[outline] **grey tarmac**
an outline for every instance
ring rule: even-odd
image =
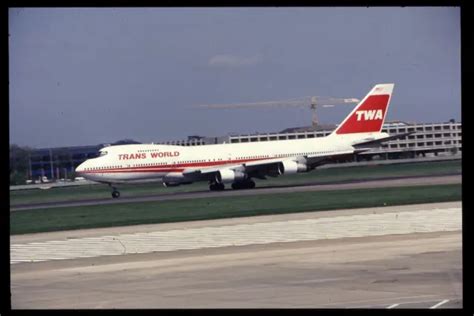
[[[12,309],[102,308],[291,308],[462,308],[462,236],[459,230],[435,232],[275,243],[150,253],[13,264],[11,268]],[[394,212],[392,208],[383,208],[292,214],[174,224],[144,225],[134,227],[35,234],[28,236],[12,236],[12,243],[31,242],[36,237],[40,240],[54,240],[72,237],[81,238],[86,236],[155,230],[159,227],[166,231],[185,225],[189,228],[276,221],[331,217],[343,214],[348,216],[381,212]],[[427,204],[398,207],[400,212],[410,212],[419,208],[426,209]],[[430,204],[433,209],[460,206],[461,202]]]
[[[78,260],[45,262],[12,266],[12,309],[101,308],[346,308],[386,308],[394,304],[400,304],[397,308],[409,307],[428,308],[444,300],[462,302],[462,284],[461,233],[427,233],[333,240],[223,248],[123,256],[114,260],[106,257]]]

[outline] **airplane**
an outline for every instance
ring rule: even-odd
[[[381,131],[387,112],[393,89],[395,84],[376,84],[330,135],[318,138],[246,143],[216,144],[189,147],[153,144],[132,144],[111,146],[100,149],[98,157],[86,160],[76,168],[76,173],[89,180],[107,184],[112,187],[112,198],[119,198],[120,192],[116,189],[116,184],[154,179],[162,182],[165,187],[182,185],[200,181],[208,181],[210,191],[221,191],[225,189],[225,185],[230,184],[233,189],[248,189],[255,188],[255,182],[251,179],[262,179],[283,175],[308,172],[323,164],[342,157],[346,157],[369,150],[374,146],[378,146],[381,142],[404,137],[412,133],[390,135]]]

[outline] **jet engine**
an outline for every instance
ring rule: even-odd
[[[284,161],[279,163],[278,168],[278,172],[280,175],[285,174],[293,174],[301,172],[305,172],[309,170],[306,164],[290,160],[286,160]]]
[[[166,187],[170,187],[177,186],[184,184],[189,184],[193,182],[188,180],[182,173],[178,172],[171,172],[162,178],[163,185]]]
[[[163,186],[166,187],[173,187],[181,185],[181,183],[179,182],[163,182]]]
[[[215,177],[215,181],[218,183],[230,183],[243,180],[247,177],[245,173],[228,169],[224,169],[218,171]]]

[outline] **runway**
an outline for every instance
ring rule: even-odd
[[[265,216],[207,221],[112,228],[11,236],[11,260],[12,308],[207,308],[212,307],[235,308],[284,308],[288,307],[335,308],[462,308],[461,202],[442,203]]]
[[[74,201],[59,202],[17,205],[9,207],[11,212],[16,211],[29,210],[45,208],[84,206],[143,202],[175,200],[212,197],[243,196],[269,194],[299,192],[334,190],[363,189],[366,188],[393,187],[427,185],[454,184],[462,182],[462,175],[457,174],[455,175],[411,177],[388,178],[371,180],[364,179],[345,182],[322,184],[314,184],[255,188],[251,190],[227,190],[218,192],[212,191],[185,192],[169,193],[160,195],[131,197],[122,197],[119,199],[112,199],[108,196],[101,199]]]

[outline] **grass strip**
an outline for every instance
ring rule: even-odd
[[[355,208],[453,201],[461,200],[461,184],[451,184],[451,185],[421,186],[386,188],[343,190],[273,194],[258,196],[244,196],[209,198],[200,198],[188,200],[180,200],[74,207],[20,211],[10,213],[11,234],[20,234],[78,229],[121,226],[226,218],[262,215]]]

